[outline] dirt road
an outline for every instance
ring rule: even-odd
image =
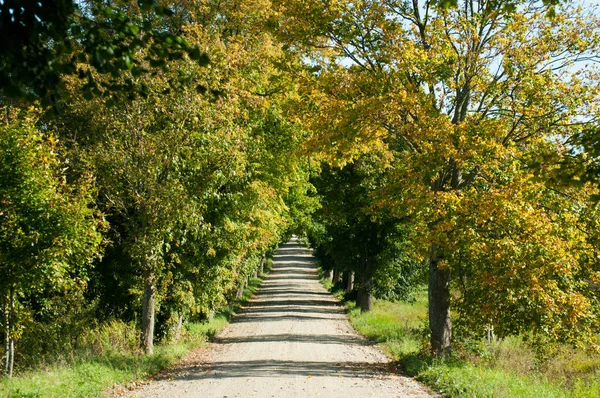
[[[425,389],[412,379],[392,374],[387,371],[388,359],[354,331],[349,323],[341,305],[320,285],[311,252],[293,240],[276,250],[273,271],[266,277],[258,293],[246,309],[218,337],[213,345],[202,353],[197,363],[180,370],[171,378],[151,383],[127,396],[144,397],[372,397],[430,397]]]

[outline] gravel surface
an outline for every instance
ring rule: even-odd
[[[273,270],[266,277],[258,292],[249,304],[217,338],[208,348],[201,349],[170,374],[137,390],[127,392],[126,397],[351,397],[431,397],[427,389],[412,379],[394,373],[388,359],[353,330],[340,303],[320,285],[311,252],[293,239],[275,252]]]

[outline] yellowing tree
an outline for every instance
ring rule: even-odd
[[[595,296],[590,293],[590,284],[580,277],[583,255],[596,248],[586,243],[586,233],[574,231],[569,225],[584,213],[589,204],[547,180],[551,162],[560,160],[565,153],[564,140],[594,122],[599,99],[598,70],[584,63],[598,55],[600,41],[597,17],[568,3],[551,11],[546,1],[347,1],[327,2],[315,1],[282,4],[281,31],[295,47],[307,46],[313,63],[304,75],[307,106],[301,116],[313,133],[311,148],[333,163],[344,163],[364,152],[388,150],[391,167],[390,184],[382,190],[374,211],[382,209],[413,218],[415,241],[420,243],[420,255],[429,258],[429,319],[432,352],[439,353],[451,349],[451,301],[459,303],[460,317],[474,324],[495,323],[506,333],[527,330],[558,336],[560,328],[569,329],[575,339],[590,335],[588,327],[568,327],[592,323]],[[483,290],[476,286],[489,279],[498,283],[495,290]],[[499,310],[508,301],[513,304],[506,313]],[[502,220],[498,223],[485,221],[487,215]],[[511,291],[510,299],[493,291]],[[539,277],[525,283],[526,274]],[[460,277],[467,266],[470,276]],[[310,18],[321,12],[322,19]],[[485,307],[482,318],[477,311]]]

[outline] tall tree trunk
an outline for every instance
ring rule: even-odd
[[[347,274],[345,287],[345,291],[346,293],[350,293],[353,290],[354,286],[354,272],[349,271],[344,274]]]
[[[259,274],[262,275],[264,274],[264,266],[266,261],[266,257],[264,256],[263,256],[260,263]]]
[[[4,348],[5,358],[3,365],[3,370],[5,375],[9,376],[10,362],[11,333],[10,332],[10,313],[9,298],[5,297],[3,312],[4,318],[4,331],[5,335]]]
[[[451,329],[450,306],[450,268],[439,266],[440,261],[439,248],[433,243],[431,250],[429,273],[428,298],[429,298],[429,323],[431,334],[430,342],[432,355],[442,355],[448,353],[451,348]]]
[[[371,259],[366,253],[364,257],[362,270],[360,270],[359,275],[359,282],[357,292],[357,296],[356,305],[360,308],[361,312],[367,312],[372,311],[373,306],[372,287],[372,268]]]
[[[172,331],[173,339],[174,341],[178,341],[181,337],[181,334],[183,322],[183,314],[180,310],[177,315],[177,321],[175,325],[173,327],[173,333]]]
[[[340,282],[341,282],[342,275],[340,271],[338,269],[334,269],[333,272],[333,279],[332,281],[334,285]]]
[[[15,352],[14,341],[15,306],[14,299],[14,288],[12,285],[9,290],[9,296],[6,301],[4,310],[5,320],[5,355],[4,372],[7,377],[12,377],[13,373]]]
[[[144,273],[144,290],[143,301],[142,324],[142,347],[145,353],[150,355],[153,354],[154,318],[155,318],[155,290],[156,290],[154,277],[154,273],[150,270],[146,270]]]
[[[325,279],[332,279],[332,271],[330,270],[324,270],[324,273],[323,274]]]

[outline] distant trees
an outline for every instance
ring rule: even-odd
[[[406,221],[374,209],[372,205],[376,192],[385,182],[385,172],[375,158],[366,156],[340,169],[324,166],[319,175],[311,180],[317,191],[321,206],[313,215],[314,224],[310,233],[311,241],[315,247],[317,256],[325,267],[333,267],[338,271],[355,273],[356,304],[363,311],[371,311],[373,296],[397,299],[409,299],[412,291],[423,281],[418,278],[424,274],[418,270],[423,266],[410,257],[410,245],[408,238]]]

